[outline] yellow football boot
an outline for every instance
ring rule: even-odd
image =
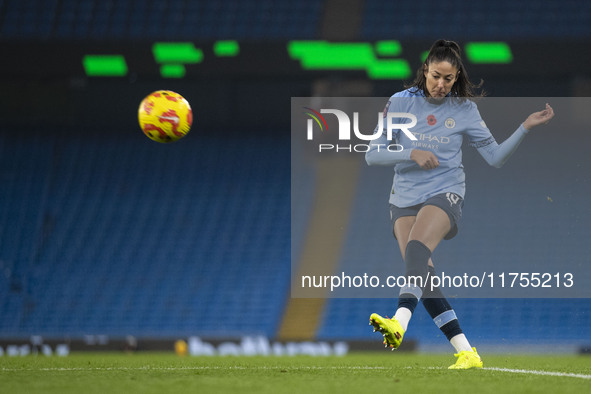
[[[464,369],[479,368],[483,368],[483,363],[474,346],[471,351],[462,351],[453,355],[458,358],[455,364],[451,365],[448,369]]]
[[[370,321],[369,324],[373,326],[374,332],[378,331],[383,334],[385,347],[389,347],[393,350],[397,349],[400,345],[402,341],[404,333],[405,332],[399,322],[394,318],[390,319],[386,317],[384,318],[374,312],[370,317]]]

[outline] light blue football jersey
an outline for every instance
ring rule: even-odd
[[[438,101],[426,99],[422,91],[414,92],[412,88],[392,95],[384,111],[383,134],[381,138],[375,141],[366,157],[368,164],[395,165],[395,171],[390,202],[399,207],[407,207],[422,203],[434,195],[446,192],[456,193],[464,199],[465,191],[465,174],[463,169],[461,148],[464,137],[468,139],[470,145],[478,149],[479,153],[492,165],[500,167],[513,152],[528,131],[522,126],[506,141],[502,145],[498,145],[482,118],[475,103],[470,100],[460,100],[448,97]],[[394,141],[387,141],[386,136],[386,112],[410,113],[416,116],[417,124],[408,130],[416,137],[416,141],[411,140],[403,131],[393,130]],[[437,157],[440,164],[438,168],[427,170],[422,168],[409,158],[413,148],[433,152]],[[383,149],[378,149],[379,144],[395,143],[404,147],[402,152],[393,152]],[[394,119],[394,123],[409,123],[410,119]]]

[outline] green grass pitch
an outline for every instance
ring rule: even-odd
[[[451,371],[446,369],[455,359],[449,355],[438,355],[395,353],[383,353],[355,353],[341,357],[309,357],[305,356],[287,357],[179,357],[171,353],[76,353],[66,357],[27,356],[23,357],[0,357],[0,388],[3,393],[188,393],[334,393],[385,392],[461,393],[468,391],[478,393],[587,393],[591,387],[591,356],[537,355],[482,355],[486,366],[484,370]]]

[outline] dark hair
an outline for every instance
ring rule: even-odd
[[[424,71],[425,66],[427,67],[432,63],[438,63],[444,61],[448,62],[459,70],[459,74],[450,92],[452,97],[466,98],[481,97],[485,95],[485,92],[481,90],[477,92],[474,90],[482,88],[483,80],[477,85],[472,83],[469,79],[461,57],[461,51],[460,47],[456,42],[447,40],[439,39],[433,44],[424,62],[418,70],[414,81],[405,88],[414,88],[414,92],[421,90],[428,96],[428,92],[426,88],[426,79]]]

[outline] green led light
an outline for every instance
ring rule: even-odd
[[[161,76],[165,78],[181,78],[185,76],[186,70],[183,64],[165,64],[160,67]]]
[[[508,44],[504,42],[471,42],[466,44],[465,48],[467,57],[470,62],[478,64],[504,64],[511,63],[513,59],[513,56],[510,48]]]
[[[371,45],[367,43],[329,43],[325,41],[293,41],[288,44],[288,49],[292,58],[300,58],[303,69],[354,69],[363,68],[374,60],[375,57]]]
[[[402,47],[399,41],[393,40],[385,40],[376,42],[375,47],[376,51],[378,55],[387,56],[399,56],[402,52]]]
[[[123,76],[127,75],[128,70],[125,58],[121,55],[85,55],[83,58],[83,65],[87,76],[102,76],[106,77],[115,76]]]
[[[394,59],[390,60],[386,60],[376,61],[368,70],[368,74],[370,78],[375,79],[403,79],[407,78],[411,75],[411,71],[409,66],[406,60],[402,59]]]
[[[233,40],[223,40],[215,42],[213,49],[216,56],[225,57],[229,57],[238,55],[240,49],[237,41]]]
[[[407,62],[403,59],[377,59],[371,44],[367,43],[330,43],[326,41],[290,41],[287,46],[288,52],[291,58],[300,61],[302,68],[308,70],[321,69],[360,70],[365,70],[370,78],[375,79],[379,78],[388,79],[403,79],[409,77],[411,72]],[[386,47],[390,46],[390,50],[395,49],[391,44],[387,44]]]
[[[193,43],[177,42],[179,43],[167,42],[158,42],[153,45],[152,49],[156,62],[161,63],[200,63],[203,59],[203,53],[201,49],[194,47]]]

